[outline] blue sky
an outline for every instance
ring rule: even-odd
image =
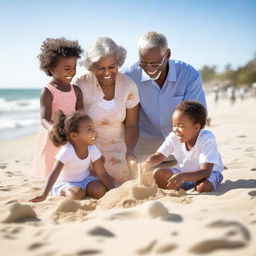
[[[172,52],[172,58],[182,60],[191,64],[198,69],[205,65],[217,65],[221,71],[228,62],[234,67],[242,66],[254,57],[256,50],[256,1],[241,0],[136,0],[122,1],[112,0],[35,0],[0,0],[0,68],[1,72],[0,81],[0,88],[13,87],[28,87],[39,88],[49,81],[49,77],[40,71],[37,57],[42,41],[49,37],[62,37],[78,40],[85,50],[95,38],[102,36],[108,36],[127,49],[128,53],[125,65],[128,66],[137,60],[137,39],[146,32],[156,30],[166,35]],[[78,67],[78,76],[84,72],[83,67]]]

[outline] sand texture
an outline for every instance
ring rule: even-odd
[[[172,191],[159,189],[153,182],[143,182],[136,180],[128,181],[118,188],[111,190],[102,198],[98,200],[88,198],[81,201],[76,201],[61,197],[55,197],[49,196],[46,201],[38,203],[31,203],[27,201],[40,192],[45,183],[30,176],[36,140],[36,136],[31,136],[0,143],[0,254],[4,256],[16,255],[51,256],[116,255],[128,256],[137,255],[205,255],[256,256],[256,129],[255,100],[249,99],[237,102],[231,106],[229,102],[222,100],[216,105],[208,97],[209,112],[211,119],[211,127],[206,127],[215,133],[224,164],[227,168],[224,172],[224,180],[220,187],[215,192],[199,194],[195,191]]]

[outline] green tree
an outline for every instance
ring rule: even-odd
[[[204,82],[210,81],[210,80],[214,79],[214,78],[216,75],[216,67],[215,65],[211,67],[206,65],[201,69],[200,73],[201,71],[201,75]]]
[[[232,67],[230,63],[226,64],[225,69],[223,72],[216,73],[216,67],[215,65],[211,67],[206,65],[200,71],[204,82],[208,82],[213,80],[217,80],[228,81],[234,85],[237,86],[245,85],[249,85],[256,82],[256,51],[255,54],[254,58],[250,61],[244,66],[236,69],[232,69]]]

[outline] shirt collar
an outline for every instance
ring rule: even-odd
[[[175,62],[173,60],[169,60],[169,69],[168,74],[166,80],[171,82],[175,82],[176,80],[176,71]],[[142,70],[141,77],[141,82],[147,81],[152,79],[150,79],[150,78],[142,68],[140,69]]]

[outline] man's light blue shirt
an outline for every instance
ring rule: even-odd
[[[200,102],[206,107],[205,95],[202,86],[202,81],[199,72],[192,67],[192,66],[181,61],[169,60],[169,69],[167,77],[162,88],[159,87],[157,83],[153,80],[143,71],[138,62],[125,71],[125,74],[132,78],[135,82],[138,88],[140,97],[140,107],[141,105],[139,127],[140,125],[140,136],[154,138],[165,139],[172,130],[172,123],[171,118],[176,106],[181,102],[185,100],[195,100]]]

